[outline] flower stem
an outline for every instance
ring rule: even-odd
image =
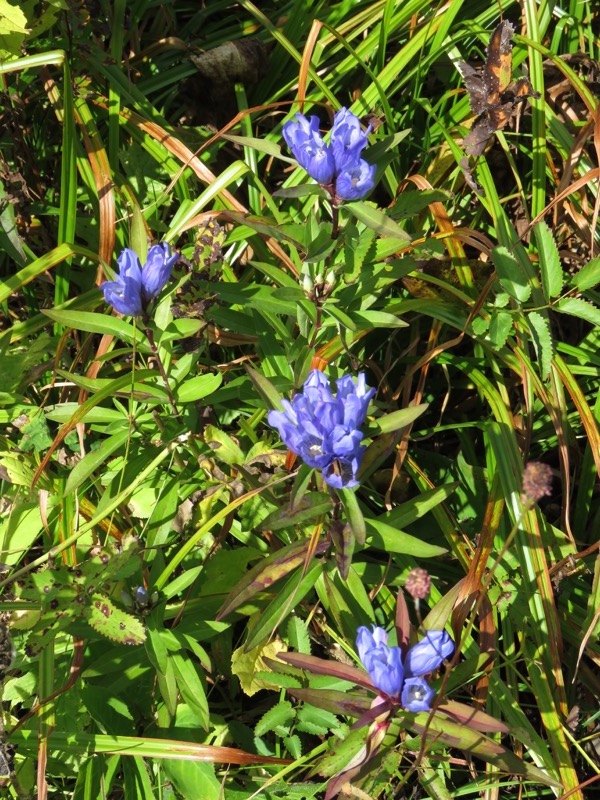
[[[175,399],[169,384],[168,378],[157,348],[151,328],[148,326],[144,326],[144,332],[149,342],[152,351],[155,358],[165,386],[169,399],[171,407],[176,417],[180,417],[180,413],[177,407]]]

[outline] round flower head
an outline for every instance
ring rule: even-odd
[[[278,430],[282,440],[290,450],[300,456],[308,466],[321,470],[326,483],[334,488],[350,488],[358,484],[356,477],[365,447],[361,446],[363,435],[360,429],[366,415],[369,402],[375,391],[366,389],[364,375],[358,377],[358,387],[349,375],[337,381],[338,391],[335,396],[326,377],[320,370],[313,370],[306,381],[302,392],[296,395],[291,403],[286,400],[282,401],[283,411],[269,411],[268,423]]]

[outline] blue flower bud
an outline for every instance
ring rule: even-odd
[[[121,253],[118,259],[119,272],[116,276],[115,281],[104,282],[101,287],[106,302],[111,305],[121,314],[135,316],[142,314],[142,301],[141,297],[142,281],[142,275],[138,257],[132,249],[125,248]]]
[[[399,697],[403,686],[404,672],[402,664],[402,655],[399,647],[388,647],[387,642],[387,634],[384,629],[375,626],[372,633],[365,627],[360,627],[357,632],[357,638],[356,642],[359,656],[375,687],[390,697]]]
[[[454,652],[454,644],[450,636],[444,631],[427,631],[425,638],[411,648],[406,655],[405,662],[406,674],[410,676],[421,676],[434,671],[441,665],[442,661]]]
[[[142,270],[142,289],[143,299],[147,302],[156,297],[160,292],[170,278],[172,269],[178,258],[178,254],[172,255],[168,243],[165,242],[152,246],[149,250],[146,262]]]
[[[354,167],[360,160],[361,151],[368,145],[368,134],[371,129],[370,127],[363,133],[359,118],[343,107],[335,115],[331,133],[331,147],[335,162],[335,168],[338,175],[347,169]]]
[[[105,281],[101,287],[106,302],[111,305],[120,313],[126,315],[137,316],[142,314],[146,305],[157,296],[168,280],[171,274],[172,268],[178,259],[178,254],[171,255],[170,246],[166,243],[161,243],[150,248],[146,262],[142,268],[136,252],[129,248],[124,248],[117,260],[119,271],[114,281]]]
[[[288,121],[283,127],[283,135],[289,148],[300,165],[320,184],[328,185],[333,181],[335,168],[335,164],[332,152],[319,133],[319,119],[315,116],[311,116],[310,121],[300,114],[296,114],[296,121]]]

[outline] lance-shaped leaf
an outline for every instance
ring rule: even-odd
[[[366,536],[366,532],[365,521],[355,493],[352,489],[338,489],[338,495],[344,507],[345,513],[356,542],[360,545],[364,544]]]
[[[291,665],[308,671],[314,674],[326,675],[340,679],[345,680],[368,689],[372,691],[376,691],[369,676],[365,671],[350,665],[343,664],[339,662],[326,660],[306,654],[285,652],[287,653],[278,653],[278,658]]]
[[[441,715],[421,713],[416,715],[407,714],[404,719],[404,726],[421,734],[427,732],[427,741],[441,742],[449,746],[458,748],[468,752],[490,763],[508,774],[518,775],[527,779],[544,785],[561,787],[557,781],[533,765],[524,761],[502,745],[490,739],[483,734],[464,725],[460,725]]]
[[[226,616],[256,594],[264,590],[305,562],[310,544],[308,539],[282,548],[253,567],[231,591],[215,618],[219,620]],[[326,551],[329,545],[325,540],[317,544],[315,554],[320,555]]]
[[[509,729],[507,725],[484,712],[462,703],[455,701],[445,699],[442,703],[437,706],[437,711],[443,712],[454,720],[475,730],[485,733],[493,733],[498,732],[505,733],[509,733]]]
[[[144,627],[139,619],[119,609],[103,594],[93,593],[87,602],[83,613],[89,624],[97,631],[108,638],[121,644],[138,645],[144,643],[146,636]]]
[[[355,717],[360,717],[370,709],[372,700],[370,698],[353,695],[337,690],[301,688],[291,688],[287,690],[291,696],[315,706],[336,714],[343,714]]]
[[[332,499],[327,493],[312,492],[305,495],[296,503],[294,507],[286,506],[277,509],[273,512],[260,524],[259,529],[273,531],[294,526],[298,524],[303,524],[330,511],[332,506]]]

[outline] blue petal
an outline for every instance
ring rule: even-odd
[[[178,254],[172,255],[168,243],[161,243],[150,248],[148,254],[146,262],[142,270],[143,295],[145,300],[148,301],[156,297],[170,278],[172,268],[178,259]]]
[[[406,655],[405,661],[406,673],[410,676],[421,676],[434,671],[440,666],[443,660],[451,655],[454,650],[454,644],[450,636],[444,631],[428,631],[424,639],[410,649]]]
[[[401,701],[403,707],[408,710],[415,713],[430,710],[432,701],[435,696],[435,691],[421,678],[407,677],[404,682]]]

